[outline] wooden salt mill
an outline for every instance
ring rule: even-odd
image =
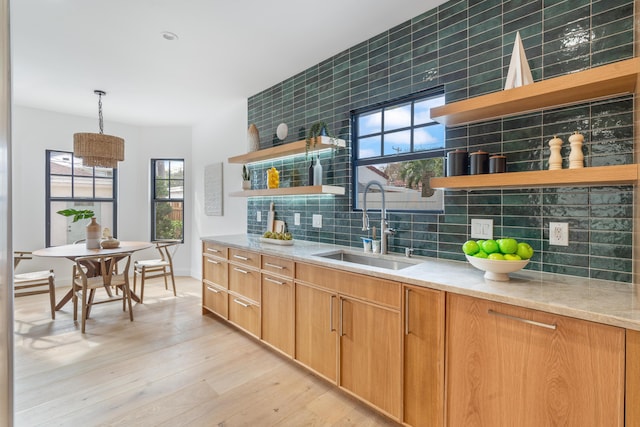
[[[562,157],[560,152],[563,140],[554,135],[554,138],[550,140],[548,144],[549,144],[551,152],[549,159],[549,170],[557,170],[562,169]]]
[[[569,137],[569,141],[571,146],[571,150],[569,158],[570,163],[569,166],[570,169],[579,168],[584,168],[584,156],[582,151],[582,147],[584,138],[582,134],[577,131]]]

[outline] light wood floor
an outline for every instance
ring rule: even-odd
[[[220,426],[393,426],[397,425],[334,387],[210,315],[202,316],[200,282],[191,278],[178,278],[178,298],[164,288],[161,278],[145,286],[145,304],[134,305],[134,322],[130,322],[118,302],[94,307],[84,336],[80,332],[80,324],[73,322],[70,303],[58,312],[54,321],[50,319],[46,294],[20,298],[15,300],[15,426],[22,426]],[[67,289],[58,289],[58,300]]]

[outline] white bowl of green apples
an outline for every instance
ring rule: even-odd
[[[481,240],[468,240],[463,244],[462,249],[471,265],[480,270],[485,271],[484,278],[496,281],[509,281],[509,274],[522,269],[527,265],[534,252],[533,248],[527,242],[519,242],[515,239],[511,238],[494,239]]]

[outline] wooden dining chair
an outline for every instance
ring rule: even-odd
[[[14,251],[14,297],[20,297],[48,293],[50,301],[51,317],[55,321],[55,275],[53,269],[20,273],[16,274],[15,271],[22,260],[32,260],[32,253],[28,251]]]
[[[172,255],[170,249],[181,243],[180,241],[157,241],[156,248],[160,254],[160,258],[148,260],[134,261],[134,275],[133,292],[136,293],[137,277],[140,276],[140,302],[143,303],[145,280],[161,277],[164,278],[165,287],[168,291],[168,282],[167,277],[171,278],[174,296],[176,296],[176,290],[172,259]]]
[[[102,255],[79,257],[75,259],[75,274],[73,282],[73,301],[74,321],[77,320],[77,312],[78,302],[81,302],[81,332],[85,333],[86,320],[90,317],[91,306],[112,302],[122,301],[123,311],[129,310],[130,321],[133,321],[133,315],[131,299],[131,291],[129,281],[129,270],[131,258],[131,253],[124,253],[110,256]],[[96,299],[96,291],[100,289],[105,289],[107,294],[104,298]],[[120,273],[116,273],[118,264],[125,264]],[[122,295],[111,292],[114,288],[122,291]]]

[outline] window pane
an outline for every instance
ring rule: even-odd
[[[157,179],[155,182],[155,198],[158,199],[165,199],[169,198],[169,180],[163,179]]]
[[[391,155],[403,153],[407,153],[411,151],[410,139],[411,137],[411,130],[404,130],[406,131],[392,132],[394,133],[385,134],[384,139],[384,155]]]
[[[160,160],[156,160],[156,175],[155,173],[156,178],[169,179],[170,163],[167,159],[167,161]]]
[[[96,167],[95,170],[95,176],[98,177],[102,177],[112,179],[113,177],[113,169],[111,168],[106,168]]]
[[[154,212],[155,210],[155,236],[153,236],[153,240],[170,239],[183,239],[183,217],[182,219],[183,206],[182,202],[156,202]]]
[[[420,151],[440,148],[444,148],[445,134],[445,127],[441,124],[434,124],[427,126],[414,129],[414,151]]]
[[[411,125],[411,103],[385,109],[384,116],[384,130],[387,131],[403,128],[410,127]]]
[[[72,209],[82,210],[89,209],[94,211],[96,220],[100,225],[103,230],[106,226],[114,231],[113,214],[113,204],[110,202],[61,202],[51,202],[51,212],[50,245],[55,246],[71,244],[86,237],[86,227],[90,221],[89,219],[80,220],[74,223],[72,217],[67,217],[57,214],[57,210]]]
[[[95,198],[113,198],[113,180],[109,178],[110,179],[100,178],[95,178],[95,189],[96,191]]]
[[[172,179],[171,182],[170,192],[169,197],[172,199],[184,199],[183,190],[184,181],[182,180],[178,180]]]
[[[422,101],[414,103],[414,125],[424,124],[429,123],[433,121],[430,116],[430,109],[439,106],[444,105],[444,96],[432,98]]]
[[[92,177],[94,173],[94,167],[82,166],[82,160],[80,159],[74,158],[74,170],[73,172],[75,176]]]
[[[184,177],[184,162],[182,161],[171,161],[170,164],[170,178],[173,179],[183,179]]]
[[[50,176],[50,187],[51,197],[72,197],[72,180],[71,176]]]
[[[380,110],[360,115],[358,119],[358,131],[359,135],[367,135],[381,132],[382,114]]]
[[[49,162],[50,170],[52,175],[70,175],[72,172],[72,156],[70,153],[62,152],[50,152]]]
[[[77,177],[77,175],[74,179],[74,197],[79,198],[93,198],[93,179],[89,177],[90,178],[84,177]]]
[[[358,141],[358,157],[363,158],[376,157],[381,155],[381,140],[380,136],[373,136],[375,137],[361,138]]]

